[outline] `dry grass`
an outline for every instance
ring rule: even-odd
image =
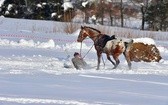
[[[66,23],[54,22],[54,25],[51,27],[49,27],[53,29],[50,29],[52,30],[48,29],[49,30],[51,31],[48,33],[66,32],[64,33],[71,34],[77,30],[80,29],[81,25],[83,26],[87,26],[92,27],[99,30],[104,34],[111,35],[116,35],[116,37],[131,38],[138,38],[147,37],[151,38],[155,40],[168,40],[168,32],[163,32],[149,31],[145,31],[132,29],[128,28],[114,27],[98,25],[88,24],[84,24],[70,23]],[[32,32],[40,31],[45,30],[47,29],[40,29],[39,28],[41,27],[38,27],[34,24],[32,27]]]
[[[109,27],[99,26],[97,29],[101,31],[101,32],[106,34],[113,35],[113,34],[117,36],[117,37],[132,38],[139,38],[146,37],[151,38],[155,40],[168,40],[168,32],[162,32],[148,31],[138,30],[126,28],[114,27]]]
[[[138,38],[147,37],[151,38],[155,40],[168,40],[168,32],[163,32],[149,31],[145,31],[132,29],[128,28],[114,27],[100,25],[86,24],[69,23],[57,22],[53,22],[53,26],[50,22],[50,24],[45,24],[45,26],[41,25],[38,24],[40,23],[35,24],[37,23],[32,23],[31,27],[28,29],[31,29],[32,32],[38,32],[53,33],[62,32],[70,34],[74,33],[76,30],[80,29],[81,25],[84,26],[89,26],[95,28],[99,30],[104,34],[111,35],[116,35],[117,37],[130,38]],[[17,30],[21,30],[19,29],[23,27],[20,27],[20,25],[21,23],[18,22],[15,26]],[[4,22],[2,21],[1,21],[0,24]],[[26,30],[26,27],[25,28]]]
[[[79,24],[70,23],[66,23],[65,25],[64,32],[70,34],[71,34],[77,30],[78,30],[80,26],[79,25]]]

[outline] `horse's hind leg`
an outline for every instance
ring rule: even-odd
[[[126,50],[124,53],[123,53],[126,60],[128,64],[129,69],[131,69],[131,62],[129,54]]]
[[[118,66],[120,62],[120,59],[119,61],[118,56],[113,56],[113,57],[116,62],[116,64],[113,69],[116,69]]]
[[[116,65],[111,59],[109,55],[107,53],[107,58],[115,67]]]

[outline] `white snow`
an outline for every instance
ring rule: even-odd
[[[144,3],[140,3],[140,6],[144,6]]]
[[[46,5],[48,3],[44,2],[43,1],[42,5]]]
[[[96,20],[96,16],[94,14],[91,18],[94,20]]]
[[[51,17],[53,17],[57,15],[58,14],[54,12],[54,13],[51,14]]]
[[[66,11],[70,8],[74,8],[73,7],[72,3],[67,1],[68,2],[65,2],[63,3],[64,11]]]
[[[58,100],[46,99],[42,99],[34,98],[36,99],[32,98],[16,98],[4,97],[0,97],[0,101],[14,102],[20,104],[52,104],[67,105],[80,105],[78,104],[83,105],[90,105],[87,103],[81,102],[70,100]]]
[[[80,31],[80,29],[77,30],[73,33],[71,34],[77,37],[79,35]]]
[[[0,8],[2,6],[5,0],[0,0]]]
[[[40,8],[42,8],[42,5],[40,4],[35,5]]]
[[[155,45],[155,41],[153,39],[149,38],[137,38],[132,40],[135,42],[141,42],[145,44],[151,45]]]
[[[12,4],[9,4],[7,8],[8,11],[10,11],[13,6]]]
[[[9,11],[5,11],[5,15],[9,15],[10,14]]]
[[[37,43],[32,40],[27,40],[29,41],[22,39],[17,42],[13,41],[12,41],[5,39],[0,39],[0,45],[7,46],[14,46],[27,47],[42,48],[54,48],[55,46],[55,42],[51,39],[47,42],[40,42],[38,41]]]
[[[132,70],[128,70],[128,67],[123,55],[119,56],[120,62],[119,67],[113,70],[113,65],[107,60],[105,55],[103,53],[103,57],[105,64],[105,68],[101,62],[101,70],[96,70],[97,60],[96,52],[94,48],[88,53],[84,59],[92,68],[84,70],[77,70],[73,68],[68,69],[63,67],[64,63],[68,62],[69,64],[72,57],[74,52],[80,52],[81,43],[76,42],[77,36],[80,30],[77,31],[72,34],[61,33],[57,33],[50,35],[50,33],[34,32],[25,28],[25,31],[21,28],[19,32],[12,31],[8,28],[10,24],[3,24],[2,29],[0,29],[0,35],[5,34],[0,40],[0,105],[167,105],[168,103],[168,42],[155,40],[148,38],[144,38],[134,39],[135,41],[139,41],[144,42],[148,44],[155,44],[159,50],[163,59],[159,63],[155,62],[150,63],[142,62],[136,63],[132,61]],[[87,39],[82,43],[82,56],[84,56],[91,47],[93,43],[91,40]],[[56,27],[62,27],[61,23]],[[32,35],[31,37],[26,36],[27,34]],[[66,59],[69,54],[70,59]],[[47,22],[41,25],[49,24]],[[11,23],[15,24],[15,20]],[[28,23],[31,21],[29,19]]]
[[[82,2],[82,6],[85,7],[86,7],[86,5],[90,2],[86,1],[84,2]]]
[[[58,18],[61,18],[62,16],[63,15],[58,15]]]

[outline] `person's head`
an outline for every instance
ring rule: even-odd
[[[77,52],[75,52],[74,55],[74,57],[77,57],[81,55]]]

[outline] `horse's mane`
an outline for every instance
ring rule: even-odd
[[[94,28],[88,26],[84,26],[85,28],[89,28],[98,32],[99,33],[100,33],[102,32]]]

